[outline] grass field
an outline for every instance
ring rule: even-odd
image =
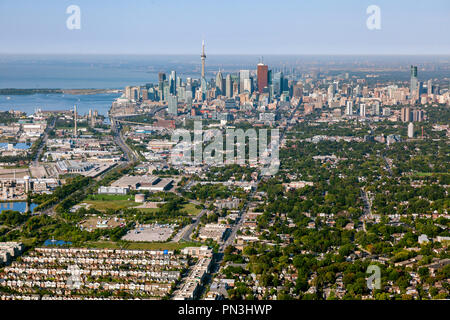
[[[189,204],[184,205],[184,210],[190,215],[194,215],[194,216],[200,213],[201,209],[197,209],[195,204],[191,203],[187,203]]]
[[[99,248],[118,249],[143,250],[173,250],[182,249],[186,247],[195,246],[200,246],[200,244],[191,242],[184,242],[180,243],[170,242],[165,243],[151,242],[132,242],[118,243],[107,241],[98,241],[94,242],[87,242],[85,246],[91,248]]]
[[[437,175],[447,175],[450,173],[440,172],[442,173],[426,172],[417,172],[413,174],[414,176],[423,177]]]
[[[134,202],[133,196],[127,195],[90,195],[87,199],[82,202],[86,203],[91,204],[94,209],[101,211],[105,211],[109,209],[116,210],[131,208],[141,205],[142,204]],[[196,208],[195,204],[191,203],[183,205],[183,209],[190,215],[194,216],[198,214],[201,210]],[[160,209],[156,208],[143,208],[145,209],[138,209],[143,212],[150,213],[156,212]]]
[[[100,211],[105,211],[108,209],[117,210],[131,208],[136,206],[140,204],[133,201],[125,200],[86,200],[82,202],[84,202],[92,205],[92,209],[93,208]]]

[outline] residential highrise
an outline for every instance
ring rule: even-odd
[[[401,110],[401,121],[404,122],[411,122],[412,120],[412,113],[410,108],[408,107],[403,107]]]
[[[293,97],[298,97],[298,98],[302,97],[303,91],[303,86],[301,82],[296,82],[298,83],[293,86]]]
[[[362,103],[361,105],[360,103],[360,117],[361,117],[365,118],[366,116],[366,104]]]
[[[375,103],[373,105],[373,115],[380,115],[380,105],[379,101],[375,101]]]
[[[413,110],[412,115],[412,121],[416,122],[420,122],[424,120],[423,119],[424,114],[423,110]]]
[[[414,136],[414,126],[412,122],[410,122],[408,126],[408,136],[409,138],[413,138]]]
[[[334,86],[331,84],[330,84],[327,90],[327,92],[328,100],[332,99],[334,96]]]
[[[427,94],[429,95],[433,94],[432,80],[430,78],[427,82]]]
[[[346,115],[352,115],[353,113],[353,101],[349,100],[348,100],[346,104]]]
[[[127,86],[126,88],[125,86],[125,98],[130,99],[131,99],[131,88],[132,90],[131,86]]]
[[[178,99],[176,95],[174,95],[170,94],[168,98],[168,113],[173,115],[177,115],[178,111]]]

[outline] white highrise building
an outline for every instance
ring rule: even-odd
[[[250,70],[240,70],[239,74],[240,78],[239,88],[239,92],[242,93],[245,91],[245,81],[246,79],[250,79]]]
[[[414,136],[414,126],[412,122],[410,122],[408,126],[408,138],[413,138]]]
[[[363,102],[363,104],[360,104],[360,116],[365,118],[366,116],[366,106]]]
[[[347,101],[346,108],[346,115],[352,115],[353,113],[353,101],[349,101],[351,100]]]

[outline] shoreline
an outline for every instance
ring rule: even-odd
[[[23,95],[46,94],[58,94],[81,95],[92,95],[106,93],[118,93],[122,91],[122,89],[64,89],[52,88],[34,89],[28,88],[30,89],[8,88],[0,88],[0,95],[4,95],[8,96],[15,95]]]

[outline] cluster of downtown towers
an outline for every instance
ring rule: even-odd
[[[158,86],[147,85],[146,90],[143,90],[142,99],[146,100],[166,102],[168,105],[168,114],[177,115],[177,107],[179,102],[185,103],[188,109],[192,108],[193,102],[200,103],[214,99],[221,95],[231,99],[239,94],[245,93],[252,94],[256,92],[261,95],[265,96],[266,103],[270,102],[273,97],[277,97],[281,95],[289,96],[289,92],[288,79],[284,77],[282,72],[272,73],[264,63],[258,63],[256,71],[256,80],[252,75],[251,70],[241,70],[236,74],[227,74],[225,78],[220,70],[216,74],[215,78],[207,82],[205,76],[205,63],[206,57],[204,44],[201,56],[202,66],[201,77],[199,79],[186,78],[186,82],[183,82],[181,78],[177,76],[176,71],[172,71],[168,76],[163,72],[158,73]],[[139,92],[136,92],[135,100],[139,99]]]

